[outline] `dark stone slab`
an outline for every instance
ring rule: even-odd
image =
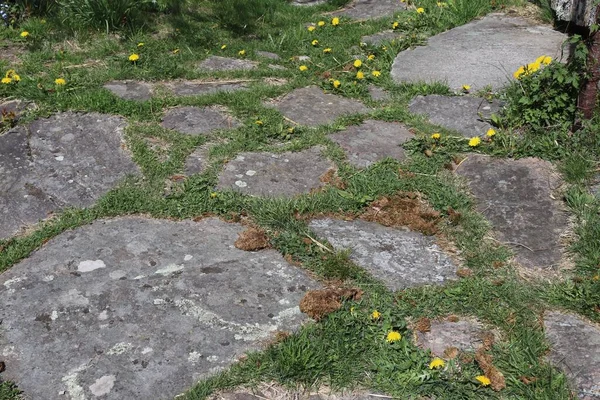
[[[406,9],[406,4],[396,0],[354,0],[343,9],[334,13],[336,15],[341,15],[356,19],[373,19],[387,16],[391,16],[396,12],[402,11]]]
[[[116,96],[126,100],[145,101],[150,100],[152,96],[153,85],[146,82],[128,80],[124,81],[112,81],[105,84],[104,88],[110,91]]]
[[[69,206],[78,207],[87,207],[93,205],[96,200],[114,186],[126,175],[138,171],[129,154],[123,150],[123,130],[126,122],[120,117],[94,113],[82,114],[68,112],[55,115],[49,118],[36,120],[27,126],[21,126],[11,130],[0,137],[0,221],[0,238],[6,238],[18,232],[20,228],[33,224],[46,217],[50,213]]]
[[[256,55],[266,58],[274,60],[279,60],[280,58],[280,56],[278,54],[270,52],[264,51],[256,51]]]
[[[368,88],[369,93],[372,99],[376,101],[387,101],[391,98],[389,93],[383,89],[377,86],[373,85],[369,85]]]
[[[583,400],[595,400],[600,399],[600,327],[576,315],[554,311],[545,313],[544,322],[546,336],[551,345],[551,350],[549,356],[550,360],[561,369],[572,381],[577,391],[577,396]]]
[[[234,242],[245,227],[211,218],[196,222],[159,220],[134,217],[100,221],[66,232],[51,240],[42,248],[0,276],[0,314],[3,320],[0,336],[0,350],[7,367],[1,378],[16,381],[28,398],[37,399],[170,399],[194,385],[199,379],[227,367],[246,351],[259,348],[278,330],[295,330],[304,319],[297,306],[305,291],[318,287],[304,272],[290,265],[274,250],[247,252],[235,248]]]
[[[200,146],[191,153],[186,160],[185,164],[184,173],[188,176],[204,172],[205,169],[208,164],[208,154],[209,150],[208,146]]]
[[[359,101],[325,93],[319,88],[315,86],[311,86],[294,90],[275,103],[275,107],[286,117],[296,123],[309,126],[316,126],[324,124],[330,124],[340,117],[346,115],[362,113],[367,113],[371,110]]]
[[[467,137],[481,136],[485,136],[486,132],[493,126],[488,123],[492,114],[498,114],[503,106],[500,102],[495,100],[490,102],[485,99],[469,96],[451,96],[429,95],[427,96],[417,96],[410,102],[409,109],[411,112],[416,114],[427,115],[430,123],[444,127],[458,132]]]
[[[431,321],[431,330],[428,332],[423,332],[415,331],[417,345],[422,348],[431,350],[432,354],[439,357],[443,357],[446,349],[453,348],[465,352],[474,352],[483,344],[483,336],[486,331],[484,327],[479,321],[474,320],[461,319],[455,322],[447,321]]]
[[[375,46],[379,46],[387,42],[391,42],[398,39],[403,38],[404,34],[391,30],[381,32],[374,34],[361,37],[361,43],[366,43],[364,44]]]
[[[175,130],[188,135],[200,135],[209,133],[216,130],[225,129],[231,129],[241,126],[240,122],[226,113],[226,112],[215,107],[206,107],[202,108],[190,106],[180,107],[171,109],[166,112],[161,125],[166,128]]]
[[[566,35],[553,30],[551,26],[537,25],[518,17],[509,17],[502,14],[490,14],[484,18],[450,30],[430,38],[427,45],[403,51],[396,58],[392,67],[391,76],[397,82],[446,82],[451,89],[459,89],[465,84],[470,85],[473,91],[479,90],[489,85],[494,89],[498,89],[506,85],[514,72],[522,65],[534,62],[538,56],[547,55],[555,58],[560,56],[562,43],[567,39]]]
[[[405,128],[407,127],[399,123],[370,120],[366,120],[361,125],[349,127],[344,131],[330,135],[328,137],[343,148],[347,156],[350,163],[358,168],[364,168],[387,157],[391,157],[401,160],[405,158],[405,153],[401,145],[415,136]]]
[[[460,165],[456,172],[467,179],[472,192],[477,201],[477,208],[491,223],[498,239],[511,247],[516,254],[516,260],[526,268],[557,269],[562,258],[563,251],[560,238],[567,228],[567,214],[561,209],[562,203],[559,196],[552,193],[562,185],[561,177],[556,173],[551,163],[540,159],[526,158],[518,160],[508,159],[498,159],[481,155],[470,155]]]
[[[289,152],[277,154],[269,153],[242,153],[225,165],[224,169],[219,176],[219,182],[217,188],[221,190],[232,189],[245,194],[274,197],[283,196],[292,196],[307,193],[323,185],[320,179],[333,165],[321,155],[322,147],[315,147],[299,152]]]
[[[222,71],[245,70],[249,70],[254,69],[258,67],[258,63],[250,60],[230,58],[218,56],[211,56],[200,63],[198,66],[199,71]]]
[[[383,226],[376,223],[359,220],[349,221],[324,219],[312,221],[309,226],[316,234],[327,239],[336,250],[351,250],[350,258],[355,262],[381,281],[391,290],[396,290],[423,285],[441,284],[454,279],[457,268],[450,259],[435,242],[435,238],[408,230],[398,229]]]
[[[187,81],[167,82],[167,87],[177,96],[193,96],[206,95],[221,92],[230,92],[247,89],[247,82],[242,81],[236,82],[225,82]]]

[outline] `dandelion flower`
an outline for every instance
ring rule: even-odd
[[[482,386],[486,386],[490,385],[491,381],[488,377],[484,375],[479,375],[481,376],[476,376],[475,379],[480,382]]]
[[[299,70],[302,71],[307,71],[308,69],[309,68],[305,65],[301,65],[300,67],[299,65]]]
[[[335,26],[339,25],[340,21],[338,17],[334,17],[331,22],[332,25]]]
[[[128,61],[134,62],[139,60],[139,55],[135,53],[133,54],[131,54],[128,59],[130,60]]]
[[[28,31],[24,31],[20,33],[20,36],[23,38],[25,38],[29,36],[29,32]]]
[[[440,8],[442,8],[447,7],[447,3],[443,2],[437,2],[437,6]]]
[[[445,363],[444,360],[441,359],[436,357],[430,362],[429,367],[431,369],[436,369],[444,367]]]
[[[433,133],[431,136],[431,138],[435,140],[439,140],[441,138],[441,134],[439,133]]]
[[[259,125],[263,125],[263,121],[259,120],[257,120],[256,119],[255,124],[261,126]]]
[[[387,335],[386,340],[388,343],[392,343],[401,340],[402,337],[400,333],[396,331],[390,331]]]
[[[542,61],[543,64],[548,65],[552,62],[552,58],[548,56],[545,56]]]
[[[492,128],[491,128],[486,132],[486,136],[489,137],[493,137],[496,133],[496,131]]]
[[[356,68],[360,68],[362,65],[362,61],[358,59],[356,59],[353,64],[354,67]]]
[[[464,84],[466,85],[462,85],[462,90],[465,92],[469,92],[471,88],[471,86],[469,85]]]
[[[423,14],[425,12],[424,8],[420,7],[416,9],[416,12],[419,14]]]
[[[145,44],[143,42],[139,42],[137,45],[138,48],[140,48],[144,46]]]
[[[373,54],[369,54],[371,55],[368,55],[367,59],[370,60],[370,61],[375,59],[375,55]]]
[[[66,80],[62,78],[59,78],[55,79],[54,83],[57,85],[62,86],[66,85]]]
[[[336,89],[340,87],[341,86],[341,82],[338,80],[334,80],[332,83],[332,84]]]
[[[211,198],[215,198],[219,195],[215,192],[211,192],[210,195]]]
[[[227,47],[226,43],[225,45],[224,43],[220,48],[221,50],[225,50]]]
[[[526,71],[525,66],[521,66],[513,73],[513,77],[516,79],[520,79],[522,75],[526,74]]]
[[[356,75],[356,78],[360,80],[364,79],[364,73],[362,71],[358,71]]]
[[[371,317],[373,320],[377,320],[381,317],[381,313],[379,311],[375,310],[374,310],[371,315]]]
[[[331,53],[332,51],[332,49],[330,48],[325,48],[323,51],[323,53]]]
[[[471,137],[468,143],[470,147],[476,147],[481,143],[481,139],[478,137]]]
[[[399,23],[397,22],[393,22],[392,26],[392,30],[393,28],[394,30],[398,28],[399,27]]]
[[[326,25],[326,22],[322,20],[318,22],[318,26],[322,27],[322,26]]]
[[[374,70],[373,72],[372,70],[372,75],[375,77],[379,77],[381,74],[381,72],[376,70]]]
[[[312,46],[317,46],[319,44],[318,40],[314,39],[316,40],[314,40],[311,42]]]
[[[246,52],[245,50],[240,50],[238,53],[238,55],[243,56],[247,53]]]
[[[4,84],[8,84],[12,83],[12,78],[6,77],[5,77],[1,79],[1,83]]]
[[[308,26],[307,29],[310,33],[311,32],[315,30],[316,28],[317,27],[310,25],[312,26]]]
[[[541,65],[540,63],[536,62],[535,62],[527,65],[527,71],[528,73],[532,73],[537,71],[540,69]]]
[[[12,78],[15,82],[19,82],[21,79],[19,75],[15,73],[12,74]]]

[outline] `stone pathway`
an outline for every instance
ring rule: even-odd
[[[247,89],[251,80],[234,79],[225,81],[223,80],[183,80],[168,82],[155,83],[139,81],[112,81],[105,84],[104,88],[108,90],[116,96],[125,100],[142,101],[147,101],[151,99],[157,90],[163,90],[168,94],[179,97],[207,95],[222,92],[233,92]]]
[[[149,83],[140,81],[127,80],[125,81],[112,81],[105,84],[104,88],[108,90],[118,97],[125,100],[146,101],[152,99],[153,85]]]
[[[422,348],[430,350],[433,355],[445,358],[455,358],[447,356],[451,353],[464,352],[474,352],[482,345],[484,335],[487,331],[482,323],[474,319],[467,319],[456,317],[445,320],[439,320],[430,322],[427,327],[414,330],[416,344]]]
[[[201,72],[235,71],[238,70],[250,70],[258,68],[259,63],[254,61],[242,59],[237,59],[218,56],[211,56],[198,64],[198,70]]]
[[[385,43],[400,39],[405,35],[392,30],[387,30],[389,31],[385,31],[361,37],[361,43],[364,43],[368,45],[375,46],[380,46]]]
[[[219,107],[206,107],[202,108],[194,107],[176,107],[167,111],[164,116],[161,125],[165,128],[175,130],[181,133],[189,135],[201,135],[210,133],[217,130],[228,129],[232,129],[241,126],[240,122],[228,114],[226,109]]]
[[[374,19],[392,15],[396,12],[402,11],[406,9],[406,5],[398,0],[353,0],[342,10],[335,12],[334,15],[338,15],[356,19]]]

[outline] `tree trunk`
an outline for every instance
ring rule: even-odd
[[[590,39],[588,59],[588,67],[589,77],[582,88],[578,100],[578,109],[582,112],[585,119],[591,119],[598,99],[598,94],[600,82],[600,34],[596,32],[590,36]]]

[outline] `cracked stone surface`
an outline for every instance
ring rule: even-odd
[[[248,350],[257,348],[277,330],[295,330],[305,318],[299,310],[298,304],[305,291],[318,287],[304,272],[290,265],[274,250],[247,252],[235,248],[234,242],[245,227],[211,218],[197,222],[156,220],[138,217],[100,220],[60,235],[0,276],[0,310],[3,320],[0,336],[0,350],[7,367],[2,379],[14,380],[30,399],[64,398],[82,400],[100,397],[107,400],[172,398],[190,387],[203,377],[221,370]]]
[[[550,360],[564,372],[571,380],[576,388],[578,397],[583,400],[596,400],[600,398],[600,327],[574,314],[553,311],[545,313],[544,324],[546,336],[551,345],[551,350],[549,356]]]
[[[562,256],[561,235],[566,231],[568,222],[567,215],[563,210],[559,195],[554,195],[554,191],[562,185],[562,180],[551,163],[537,158],[511,159],[498,159],[486,156],[472,154],[457,168],[457,173],[467,179],[470,188],[477,202],[477,208],[491,223],[498,239],[512,248],[516,255],[516,259],[522,266],[532,269],[558,269]]]
[[[315,126],[332,123],[339,117],[346,115],[362,113],[366,113],[371,110],[357,100],[349,99],[335,95],[323,93],[323,90],[315,86],[310,86],[292,91],[279,100],[275,102],[274,106],[286,117],[296,123],[309,126]]]
[[[461,319],[455,322],[449,321],[431,321],[431,330],[427,332],[414,331],[417,345],[422,348],[431,350],[432,354],[442,358],[446,349],[451,348],[455,348],[464,352],[474,352],[481,346],[483,335],[486,331],[482,323],[476,320]]]
[[[390,100],[391,97],[389,93],[385,90],[377,86],[373,85],[369,85],[368,88],[367,88],[372,99],[376,101],[386,101]]]
[[[249,70],[254,69],[258,67],[259,63],[250,60],[230,58],[218,56],[211,56],[198,64],[199,71],[222,71],[245,70]]]
[[[390,42],[402,38],[404,34],[391,30],[381,32],[361,37],[361,43],[365,43],[369,45],[375,46],[379,46],[387,42]]]
[[[335,14],[357,19],[374,19],[392,15],[396,12],[402,11],[406,9],[406,5],[397,0],[354,0],[343,9],[334,13]]]
[[[204,172],[205,169],[208,164],[208,156],[209,150],[208,146],[200,146],[191,153],[186,160],[184,170],[185,175],[189,176],[195,174]]]
[[[242,193],[257,196],[266,196],[271,197],[299,195],[320,187],[324,184],[319,178],[334,165],[321,155],[322,147],[317,146],[312,148],[298,152],[288,152],[277,154],[267,152],[253,153],[242,153],[233,160],[227,163],[219,176],[219,182],[217,187],[219,190],[232,189]]]
[[[391,157],[400,160],[405,159],[405,153],[401,145],[414,137],[412,133],[408,131],[406,127],[399,123],[370,120],[366,120],[360,125],[350,126],[344,131],[330,135],[329,138],[338,144],[345,152],[350,163],[358,168],[364,168],[387,157]]]
[[[119,117],[95,113],[83,114],[69,112],[57,114],[47,119],[39,119],[26,126],[17,127],[0,136],[0,185],[0,238],[10,237],[22,228],[35,223],[47,217],[49,213],[71,206],[76,207],[87,207],[93,205],[98,198],[106,193],[128,174],[136,173],[138,169],[124,149],[123,134],[125,120]]]
[[[350,259],[366,270],[390,289],[394,291],[422,285],[441,284],[454,279],[457,268],[452,261],[435,242],[435,238],[408,230],[386,227],[376,223],[359,220],[347,221],[328,219],[312,220],[309,227],[321,237],[326,238],[336,250],[351,250]]]
[[[467,137],[481,136],[485,136],[486,132],[493,126],[488,123],[492,114],[499,114],[503,104],[496,100],[490,102],[482,98],[467,96],[454,96],[428,95],[426,96],[418,96],[413,99],[409,105],[409,109],[412,113],[426,115],[430,123],[449,129],[456,131]]]
[[[213,131],[223,129],[232,129],[241,126],[241,122],[229,115],[224,111],[216,107],[206,107],[202,108],[190,106],[171,108],[166,112],[161,125],[168,129],[172,129],[185,134],[192,135],[200,135],[207,134]]]
[[[125,81],[112,81],[105,84],[104,88],[110,91],[116,96],[126,100],[145,101],[150,100],[152,96],[153,85],[149,83],[140,81],[127,80]]]
[[[484,18],[450,30],[430,38],[427,45],[404,51],[398,54],[393,64],[391,74],[395,82],[446,82],[451,89],[459,89],[465,84],[471,85],[473,91],[482,89],[489,85],[494,89],[498,89],[506,85],[512,77],[512,73],[520,66],[532,62],[541,55],[547,55],[555,58],[560,56],[562,43],[567,39],[566,35],[553,30],[551,26],[533,24],[519,17],[509,17],[503,14],[490,14]]]
[[[230,92],[247,89],[247,82],[242,81],[238,82],[221,82],[217,81],[213,82],[199,81],[176,81],[167,83],[167,87],[177,96],[194,96],[211,94],[219,92]]]

